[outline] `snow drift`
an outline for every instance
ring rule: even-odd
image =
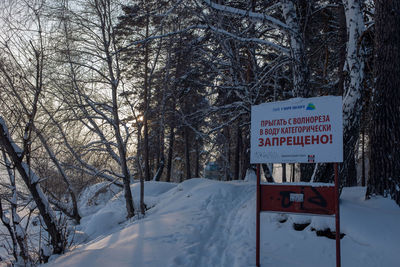
[[[218,266],[255,266],[255,184],[253,180],[232,182],[224,182],[195,178],[179,184],[156,182],[146,182],[145,187],[145,202],[150,208],[144,218],[135,218],[126,222],[123,195],[107,196],[93,214],[87,206],[82,207],[85,211],[81,226],[77,230],[86,238],[79,238],[80,243],[86,241],[64,255],[52,259],[46,266],[120,266],[158,267],[163,266],[197,266],[201,267]],[[398,266],[400,255],[400,226],[400,208],[391,200],[379,197],[364,201],[364,188],[344,188],[341,198],[341,229],[345,235],[342,240],[342,266]],[[261,266],[335,266],[335,240],[315,235],[317,231],[329,228],[334,232],[334,217],[323,216],[285,215],[274,213],[261,213]],[[304,223],[309,224],[302,232],[294,230],[293,223]],[[139,196],[139,184],[133,184],[132,189],[134,196]]]

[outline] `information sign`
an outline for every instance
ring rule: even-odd
[[[256,266],[260,267],[260,211],[266,211],[334,215],[336,232],[336,266],[340,267],[341,263],[340,256],[340,227],[339,194],[338,162],[343,162],[342,98],[338,96],[324,96],[312,98],[296,98],[285,101],[266,103],[252,107],[251,116],[251,137],[250,158],[251,164],[257,164],[256,229]],[[334,162],[335,186],[323,185],[319,186],[314,184],[308,185],[260,184],[260,164],[265,163],[316,163],[319,162]]]
[[[329,162],[343,162],[343,153],[342,98],[339,96],[322,96],[324,97],[306,98],[296,98],[285,101],[266,103],[252,107],[251,114],[251,163],[306,163]]]

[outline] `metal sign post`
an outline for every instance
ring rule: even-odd
[[[256,218],[256,266],[260,267],[260,212],[264,211],[281,212],[298,214],[331,215],[335,215],[336,249],[336,266],[341,267],[340,242],[340,227],[339,204],[339,184],[337,163],[334,163],[335,175],[335,185],[328,184],[308,185],[304,183],[300,185],[291,185],[287,183],[283,184],[260,184],[260,164],[257,164],[257,181],[256,196],[257,200],[256,207],[257,211]]]
[[[335,183],[335,193],[336,197],[335,198],[336,203],[335,212],[335,228],[336,234],[336,266],[339,267],[341,266],[341,260],[340,241],[340,214],[339,205],[340,207],[339,198],[339,187],[338,168],[338,164],[334,163]]]
[[[257,202],[256,207],[257,211],[256,220],[256,266],[259,267],[260,267],[260,203],[260,177],[260,164],[257,164],[257,179],[256,196]]]

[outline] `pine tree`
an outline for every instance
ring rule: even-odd
[[[370,167],[370,177],[368,182],[367,197],[376,194],[393,198],[400,206],[400,96],[399,92],[400,84],[400,15],[400,2],[396,0],[375,0],[375,60],[374,64],[375,70],[375,88],[372,98],[372,124],[370,128],[370,146],[371,150]]]

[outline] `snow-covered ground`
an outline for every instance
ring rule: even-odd
[[[123,266],[176,267],[180,266],[211,267],[215,266],[232,267],[255,266],[255,181],[222,182],[197,178],[178,184],[158,182],[147,182],[145,186],[146,204],[150,208],[144,218],[126,221],[124,202],[120,194],[113,195],[109,192],[88,201],[95,188],[86,191],[81,200],[81,211],[84,216],[75,236],[75,240],[82,243],[63,255],[55,258],[45,266],[69,267],[74,266]],[[342,240],[342,266],[379,266],[392,267],[399,266],[400,258],[400,208],[391,200],[378,197],[364,201],[364,188],[344,188],[341,198],[341,228],[345,236]],[[335,240],[317,236],[313,229],[331,228],[334,232],[334,221],[333,217],[291,215],[287,216],[274,213],[261,213],[261,266],[285,267],[335,266]],[[293,223],[310,222],[302,232],[294,230]],[[139,192],[139,185],[135,183],[132,187],[135,197]]]

